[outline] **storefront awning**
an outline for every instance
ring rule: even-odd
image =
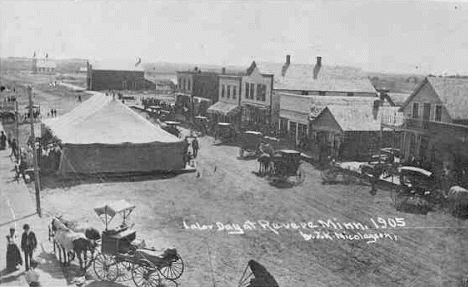
[[[234,104],[227,103],[223,102],[217,102],[209,107],[207,111],[210,113],[220,114],[225,116],[230,115],[232,115],[240,111],[240,107],[238,105]]]

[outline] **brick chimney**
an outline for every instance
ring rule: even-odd
[[[314,79],[317,79],[322,65],[322,57],[318,56],[317,57],[317,61],[313,71],[314,73],[313,75]]]
[[[224,74],[222,75],[226,74],[226,69],[224,66],[221,71],[221,74]]]
[[[290,55],[286,55],[286,61],[282,68],[282,72],[281,73],[283,77],[286,75],[286,72],[290,65],[291,56]]]

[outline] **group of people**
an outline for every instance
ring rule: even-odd
[[[47,113],[47,116],[50,117],[56,117],[57,115],[57,110],[55,109],[50,109],[50,112]]]
[[[193,161],[197,158],[199,149],[200,149],[200,145],[196,136],[186,136],[184,140],[185,145],[184,146],[184,155],[183,159],[184,161],[184,165],[188,164],[192,166],[195,165]],[[191,138],[191,140],[188,139]]]
[[[30,228],[29,224],[23,224],[23,233],[21,237],[20,247],[24,254],[24,262],[20,250],[17,245],[17,239],[16,231],[14,227],[10,228],[10,233],[6,236],[7,242],[6,266],[7,272],[13,272],[19,270],[18,266],[24,264],[26,272],[26,280],[30,286],[40,286],[39,280],[39,276],[35,270],[38,264],[33,258],[33,254],[38,244],[36,236],[34,232]]]

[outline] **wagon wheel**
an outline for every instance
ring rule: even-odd
[[[118,265],[114,257],[106,254],[98,254],[94,261],[94,270],[98,278],[102,280],[111,281],[115,281],[119,273],[118,266]]]
[[[151,268],[145,264],[134,264],[132,272],[132,278],[136,286],[141,287],[142,287],[165,286],[161,284],[163,280],[159,274],[159,273],[156,268]]]
[[[335,168],[331,167],[327,169],[321,171],[321,176],[323,181],[327,182],[334,181],[336,178],[338,174],[334,169]]]
[[[302,184],[305,180],[306,175],[305,172],[302,167],[299,167],[296,172],[296,179],[295,184],[297,185]]]
[[[174,280],[179,279],[182,274],[184,270],[184,263],[182,259],[179,254],[177,254],[177,258],[168,262],[167,261],[167,266],[166,264],[160,268],[160,272],[164,278],[166,278],[170,280]]]
[[[118,267],[118,275],[115,281],[118,282],[122,282],[130,280],[132,277],[133,263],[125,261],[122,261],[117,263]]]

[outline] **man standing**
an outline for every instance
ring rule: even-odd
[[[21,249],[23,250],[25,258],[25,265],[26,271],[28,271],[31,265],[31,261],[33,256],[33,251],[36,249],[37,245],[37,240],[35,234],[30,230],[30,226],[26,223],[23,227],[24,231],[22,235],[21,245]]]
[[[18,148],[17,144],[16,139],[13,139],[10,146],[11,148],[11,150],[10,159],[13,154],[14,156],[17,161],[18,157]]]
[[[6,141],[7,139],[5,133],[4,135],[4,131],[1,131],[0,140],[0,150],[2,150],[6,148]]]
[[[192,142],[193,155],[195,159],[196,158],[197,158],[198,151],[200,147],[199,144],[199,143],[196,136],[195,136]]]

